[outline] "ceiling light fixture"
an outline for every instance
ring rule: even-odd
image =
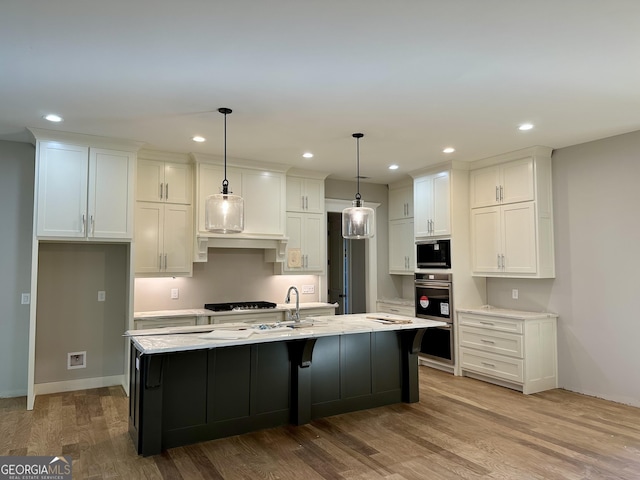
[[[309,152],[307,152],[303,153],[303,157],[308,159],[313,158],[314,154]]]
[[[534,125],[530,123],[524,123],[519,126],[518,129],[522,131],[526,131],[530,130],[534,128]]]
[[[56,114],[48,114],[43,117],[43,118],[48,121],[56,123],[62,122],[63,120],[64,119],[60,116]]]
[[[204,137],[200,136],[195,136],[191,139],[195,142],[201,143],[206,141],[206,139]]]
[[[443,153],[451,153],[455,152],[455,149],[452,147],[447,147],[443,149]]]
[[[391,170],[396,170],[400,167],[396,164],[391,164],[393,165],[389,165],[388,169]]]
[[[224,178],[222,182],[222,190],[220,194],[215,194],[208,196],[206,200],[205,217],[206,229],[211,232],[218,233],[239,233],[243,231],[244,225],[243,198],[238,195],[233,195],[229,187],[229,183],[227,179],[227,171],[226,118],[228,114],[232,113],[232,110],[228,108],[219,108],[218,111],[224,115]]]
[[[361,239],[372,238],[375,233],[375,221],[374,210],[364,206],[359,191],[360,176],[359,167],[359,140],[365,135],[362,133],[355,133],[351,135],[356,138],[357,148],[357,191],[352,207],[345,208],[342,213],[342,234],[345,239]]]

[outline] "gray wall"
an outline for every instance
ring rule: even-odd
[[[556,150],[553,155],[553,178],[556,278],[551,280],[521,280],[487,279],[488,300],[491,305],[528,310],[548,310],[559,314],[559,336],[558,341],[560,386],[570,390],[634,405],[640,406],[640,316],[638,312],[640,255],[640,131]],[[511,300],[511,288],[519,288],[519,300]]]
[[[127,329],[128,245],[120,244],[62,243],[41,243],[39,250],[35,384],[120,375],[124,373],[124,341],[122,334]],[[67,353],[86,351],[86,368],[67,370]],[[106,291],[106,301],[98,302],[96,293],[101,290]]]
[[[0,397],[8,397],[25,395],[27,390],[28,333],[29,327],[29,305],[21,305],[20,298],[22,293],[30,293],[31,247],[33,208],[33,182],[35,159],[35,150],[33,146],[23,143],[0,141],[0,209],[0,269],[5,279],[0,295]]]

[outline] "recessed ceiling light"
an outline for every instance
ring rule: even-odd
[[[191,139],[195,142],[200,142],[198,143],[204,142],[207,140],[203,137],[201,136],[195,136]]]
[[[443,153],[451,153],[455,152],[455,149],[452,147],[447,147],[443,149]]]
[[[400,167],[396,164],[391,164],[393,165],[389,165],[388,169],[391,170],[396,170]]]
[[[308,159],[313,157],[314,155],[315,154],[308,152],[306,152],[302,154],[303,157]]]
[[[534,125],[530,123],[523,123],[525,124],[521,124],[518,128],[519,130],[524,131],[530,130],[534,128]]]
[[[56,114],[48,114],[43,117],[43,118],[48,121],[56,123],[62,122],[63,120],[64,119],[60,116]]]

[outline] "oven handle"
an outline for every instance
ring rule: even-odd
[[[452,284],[448,283],[438,283],[420,282],[416,281],[415,284],[416,287],[426,287],[433,288],[446,289],[450,289]]]

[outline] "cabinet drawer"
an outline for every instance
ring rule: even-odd
[[[461,366],[463,370],[467,370],[502,379],[513,382],[522,383],[524,379],[523,370],[523,360],[509,357],[504,357],[462,347],[460,348]]]
[[[135,329],[147,329],[167,327],[189,326],[193,326],[197,324],[197,317],[177,317],[169,318],[151,319],[147,319],[135,320]]]
[[[413,317],[415,316],[415,308],[413,307],[382,302],[377,302],[376,308],[378,312],[388,313]]]
[[[215,315],[211,316],[211,323],[217,324],[222,323],[232,323],[236,322],[255,323],[269,323],[278,322],[283,320],[283,312],[278,310],[279,311],[272,311],[265,313],[256,313],[221,315]]]
[[[460,327],[467,326],[498,331],[522,334],[524,330],[523,327],[523,321],[519,320],[483,315],[460,313],[458,316],[458,322]]]
[[[460,346],[478,349],[488,352],[498,354],[507,355],[512,357],[523,358],[523,336],[518,334],[511,333],[507,333],[490,329],[461,326],[459,336]]]

